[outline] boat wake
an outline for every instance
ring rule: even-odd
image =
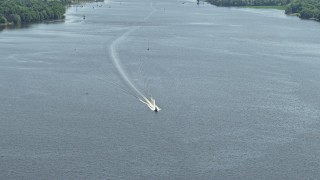
[[[127,74],[121,63],[121,59],[119,58],[119,54],[117,50],[117,48],[122,42],[126,40],[129,35],[139,29],[141,26],[137,25],[133,25],[135,26],[130,27],[128,31],[123,34],[112,42],[109,49],[112,60],[112,62],[125,84],[130,90],[131,94],[141,102],[145,104],[149,107],[149,109],[156,112],[160,110],[162,110],[155,104],[155,100],[151,97],[149,98],[141,92],[131,80]],[[156,11],[157,10],[153,7],[153,3],[151,2],[150,6],[152,10],[142,21],[143,22],[144,22],[150,18]]]

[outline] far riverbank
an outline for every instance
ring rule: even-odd
[[[275,9],[284,10],[286,15],[292,15],[297,16],[302,19],[307,19],[311,20],[320,21],[320,6],[317,0],[276,0],[272,1],[266,0],[255,0],[251,1],[241,0],[231,0],[227,1],[215,0],[205,0],[209,3],[219,7],[243,7],[247,8],[266,9]]]

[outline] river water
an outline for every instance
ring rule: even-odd
[[[283,11],[273,10],[230,8],[218,8],[204,3],[197,6],[196,1],[168,0],[131,0],[109,1],[102,3],[91,3],[69,7],[64,22],[36,24],[20,29],[3,29],[0,34],[0,179],[316,179],[320,177],[320,126],[319,122],[320,110],[320,24],[313,21],[304,21],[294,17],[284,15]],[[115,60],[119,63],[126,76],[137,89],[146,95],[154,97],[162,111],[155,113],[133,96],[133,90],[115,66]],[[112,56],[112,47],[118,56]]]

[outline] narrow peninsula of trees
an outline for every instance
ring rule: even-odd
[[[210,3],[217,6],[223,6],[227,7],[234,6],[238,7],[251,6],[263,6],[284,7],[286,15],[287,14],[292,14],[297,16],[303,19],[312,19],[318,21],[320,21],[320,0],[208,0],[206,1]]]
[[[0,24],[18,24],[22,22],[37,22],[45,20],[51,20],[60,19],[64,17],[65,10],[66,10],[65,6],[65,2],[61,1],[54,1],[32,0],[0,0]]]
[[[73,3],[77,3],[85,1],[95,1],[93,0],[0,0],[0,25],[13,24],[25,23],[34,22],[40,22],[46,20],[55,20],[64,18],[64,16],[66,9],[66,5]],[[98,1],[104,1],[100,0]]]

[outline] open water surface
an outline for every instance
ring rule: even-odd
[[[102,3],[91,3],[69,7],[64,22],[31,25],[22,29],[4,29],[0,33],[0,179],[316,179],[320,177],[320,38],[320,24],[313,21],[302,21],[295,17],[286,16],[282,11],[230,8],[219,8],[206,4],[197,5],[195,1],[167,0],[131,0],[109,1]],[[162,111],[154,113],[132,95],[132,89],[115,66],[112,46],[117,55],[116,59],[134,86],[145,94],[154,97]]]

